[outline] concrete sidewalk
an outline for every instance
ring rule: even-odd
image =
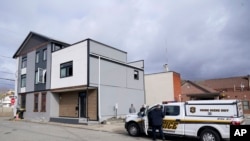
[[[11,120],[23,122],[31,122],[41,124],[46,124],[58,126],[62,126],[76,128],[92,130],[98,131],[109,132],[121,134],[128,134],[124,126],[125,126],[125,122],[123,120],[115,121],[109,121],[105,124],[92,124],[88,125],[82,124],[70,124],[66,123],[52,122],[35,121],[31,121],[23,119],[9,119]]]

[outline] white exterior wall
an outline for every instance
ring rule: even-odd
[[[60,50],[53,53],[52,54],[52,58],[51,77],[51,89],[66,87],[76,86],[81,85],[86,85],[87,83],[87,41],[85,41],[74,45]],[[73,76],[70,77],[60,78],[60,64],[65,63],[70,61],[73,61]]]
[[[162,103],[162,101],[173,101],[174,99],[174,91],[173,76],[173,72],[163,72],[165,73],[151,74],[145,75],[145,86],[146,100],[146,104],[151,105],[158,103]]]

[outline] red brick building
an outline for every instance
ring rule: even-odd
[[[226,78],[221,78],[213,79],[198,81],[190,81],[188,80],[182,81],[182,87],[181,85],[182,92],[181,97],[181,101],[194,100],[198,100],[219,99],[237,99],[242,100],[243,104],[244,112],[246,114],[250,114],[250,102],[249,104],[250,98],[250,75],[246,75],[248,76],[242,76]]]

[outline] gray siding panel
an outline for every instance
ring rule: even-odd
[[[37,63],[35,63],[35,71],[39,70],[38,69],[38,68],[42,68],[42,69],[46,70],[47,64],[47,59],[45,60],[43,60],[43,50],[48,48],[46,47],[48,46],[45,46],[36,50],[36,53],[39,53],[39,62]],[[41,83],[35,84],[35,80],[34,82],[35,86],[35,91],[40,91],[45,89],[46,88],[46,84],[45,83]],[[35,61],[36,59],[36,55],[34,59]],[[48,50],[47,51],[48,53]]]
[[[125,52],[123,52],[105,45],[96,43],[97,42],[90,41],[90,53],[92,53],[99,54],[99,55],[114,59],[115,60],[120,61],[124,63],[128,62],[127,61],[127,53]]]
[[[27,68],[26,75],[26,92],[34,91],[35,74],[35,57],[36,53],[37,52],[33,51],[29,53],[28,52],[27,59],[27,66],[26,70]]]
[[[103,85],[107,85],[119,87],[126,87],[126,67],[121,65],[103,60],[102,59],[100,64],[101,68],[101,84]],[[95,58],[90,58],[90,85],[91,83],[96,84],[98,84],[99,76],[99,59]]]
[[[115,115],[114,107],[117,102],[118,106],[118,110],[117,111],[119,116],[128,114],[129,112],[129,108],[132,103],[135,106],[137,113],[142,104],[144,104],[144,91],[133,89],[129,89],[113,87],[105,86],[101,86],[101,91],[100,93],[101,99],[100,108],[101,106],[102,117],[111,117]]]
[[[47,80],[46,85],[46,89],[50,89],[51,87],[51,67],[52,57],[51,44],[48,44],[47,47],[47,64],[46,69],[47,67],[46,74],[46,78]]]
[[[100,103],[102,120],[106,120],[104,119],[115,116],[114,106],[117,102],[118,106],[118,116],[123,116],[128,114],[128,110],[131,104],[133,103],[138,111],[141,106],[145,102],[144,87],[144,71],[136,69],[139,73],[139,80],[134,79],[134,72],[135,68],[125,65],[108,61],[106,60],[101,60],[100,70],[101,72],[101,87],[99,92],[100,96]],[[99,58],[90,57],[90,86],[98,87],[99,73]]]
[[[107,61],[105,60],[100,59],[100,69],[101,73],[100,76],[101,76],[100,80],[102,85],[112,86],[117,87],[129,88],[134,89],[144,90],[144,71],[137,69],[124,65]],[[98,58],[90,57],[90,84],[93,84],[98,85],[99,83],[99,60]],[[136,69],[139,73],[139,80],[134,79],[134,72]]]
[[[20,93],[21,89],[21,67],[22,61],[22,57],[19,57],[18,62],[18,68],[17,73],[18,75],[17,80],[17,84],[16,82],[17,86],[17,93]]]
[[[48,42],[48,40],[40,37],[36,35],[34,35],[34,37],[33,35],[31,39],[30,37],[30,39],[25,45],[22,49],[23,50],[19,53],[22,54],[26,54],[26,53],[31,51],[33,47],[34,48],[37,47],[46,42]]]
[[[39,93],[39,96],[38,101],[39,99],[38,108],[38,112],[33,112],[34,108],[34,93],[28,93],[26,96],[26,111],[24,113],[24,118],[28,120],[41,121],[49,121],[50,115],[49,116],[50,112],[50,107],[49,107],[50,105],[49,100],[51,95],[49,94],[51,93],[47,93],[46,98],[46,112],[40,112],[41,106],[41,93]]]

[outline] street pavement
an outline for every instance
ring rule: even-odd
[[[125,124],[123,120],[113,121],[109,121],[105,124],[92,124],[88,125],[78,124],[69,124],[53,122],[42,122],[34,121],[20,120],[10,119],[8,120],[13,120],[13,122],[30,122],[38,124],[50,125],[59,126],[75,128],[81,129],[85,129],[95,131],[99,131],[111,133],[120,134],[125,135],[129,137],[129,136],[125,128],[124,129],[124,124]],[[174,141],[181,141],[184,139],[174,138],[170,137],[169,140]],[[250,118],[246,118],[246,124],[250,125]],[[145,136],[145,140],[149,140],[151,138]],[[195,139],[185,139],[185,141],[189,140],[193,140],[192,141]],[[1,119],[3,119],[7,120],[7,118],[1,117]],[[130,137],[133,138],[135,137]]]

